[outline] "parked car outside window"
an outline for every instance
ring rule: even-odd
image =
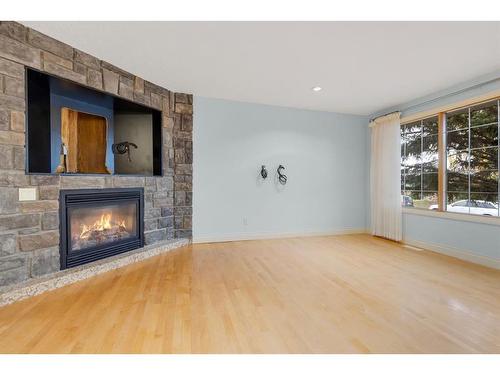
[[[486,201],[482,200],[461,200],[448,205],[447,206],[447,212],[463,213],[470,214],[489,216],[499,216],[498,205],[491,202]],[[434,211],[438,209],[438,205],[432,205],[428,208]]]

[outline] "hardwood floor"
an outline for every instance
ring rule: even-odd
[[[9,353],[464,353],[500,353],[500,272],[428,252],[408,249],[391,242],[365,235],[340,236],[206,244],[185,247],[0,309],[0,352]]]

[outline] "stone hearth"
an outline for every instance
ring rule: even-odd
[[[40,277],[31,279],[24,282],[5,287],[0,292],[0,307],[32,296],[33,296],[71,284],[111,270],[125,266],[163,253],[190,244],[191,240],[187,239],[174,239],[156,243],[137,250],[118,255],[74,268],[53,273]]]

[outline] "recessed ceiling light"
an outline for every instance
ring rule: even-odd
[[[322,89],[322,87],[318,86],[314,86],[316,87],[312,87],[312,91],[317,92],[321,91]]]

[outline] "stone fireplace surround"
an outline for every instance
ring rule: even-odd
[[[192,235],[192,125],[193,111],[191,95],[171,92],[86,53],[15,22],[0,21],[0,293],[18,283],[42,280],[60,270],[59,247],[59,190],[64,189],[91,189],[133,187],[143,187],[145,204],[144,217],[145,243],[147,249],[154,249],[155,245],[165,248],[165,243],[173,239],[184,239],[176,243],[187,243]],[[163,176],[147,177],[108,175],[78,175],[26,174],[25,169],[25,67],[34,68],[52,75],[64,78],[85,86],[118,96],[162,111],[162,129],[163,147],[162,154]],[[37,201],[19,201],[19,188],[35,187],[38,194]]]

